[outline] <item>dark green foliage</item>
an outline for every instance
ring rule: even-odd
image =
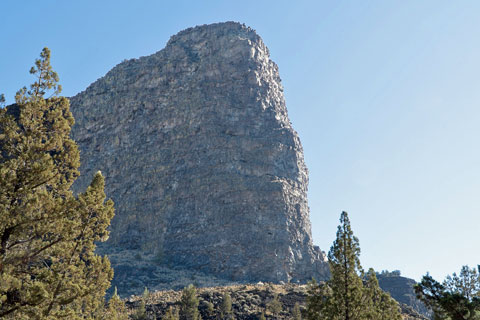
[[[180,302],[180,310],[179,314],[181,320],[196,320],[200,319],[198,308],[199,304],[199,300],[196,295],[196,288],[192,285],[188,285],[182,292],[182,296]]]
[[[136,309],[132,317],[135,320],[143,320],[147,319],[147,317],[146,304],[150,297],[150,293],[147,287],[146,286],[143,293],[138,307]]]
[[[140,302],[139,306],[136,308],[135,312],[132,316],[133,319],[136,320],[144,320],[147,318],[146,307],[146,302],[142,299]]]
[[[307,299],[307,309],[305,313],[306,319],[317,320],[321,319],[330,320],[361,320],[365,319],[374,320],[388,319],[392,320],[401,319],[400,312],[398,305],[391,297],[380,289],[373,268],[368,271],[365,285],[363,281],[364,273],[359,260],[360,250],[359,241],[353,234],[347,212],[342,212],[336,238],[328,254],[331,277],[326,283],[317,284],[313,279],[309,286],[309,295]]]
[[[401,271],[399,270],[394,270],[390,272],[391,271],[386,270],[382,270],[380,273],[376,272],[377,275],[380,275],[384,277],[400,277],[401,275]]]
[[[299,304],[297,303],[296,302],[292,311],[292,319],[295,320],[302,320],[302,318]]]
[[[455,272],[452,276],[448,276],[442,284],[433,279],[428,273],[422,279],[420,283],[415,286],[415,290],[417,297],[427,305],[434,313],[434,319],[441,320],[447,319],[456,320],[475,320],[480,319],[480,280],[477,270],[464,266],[458,276]]]
[[[114,293],[110,299],[108,303],[108,307],[104,313],[104,317],[101,318],[103,319],[114,320],[128,320],[128,317],[125,306],[123,302],[120,298],[117,293],[117,288],[115,288]]]
[[[322,283],[318,284],[314,278],[308,285],[307,308],[306,308],[304,317],[309,320],[320,319],[324,319],[329,312],[328,308],[330,305],[330,301],[332,298],[332,291],[330,287],[326,283]]]
[[[24,87],[15,96],[16,106],[0,109],[0,318],[70,319],[99,318],[103,309],[105,291],[109,286],[113,273],[108,259],[95,254],[95,242],[108,239],[107,228],[113,215],[113,201],[105,202],[104,179],[99,171],[85,192],[75,197],[69,189],[78,175],[79,155],[76,144],[70,137],[70,129],[74,121],[69,109],[69,99],[57,96],[61,89],[57,75],[50,66],[50,52],[46,47],[30,72],[38,79],[28,89]],[[44,98],[50,90],[51,96]]]
[[[206,303],[207,305],[207,311],[209,316],[212,316],[213,315],[215,311],[214,304],[210,302],[207,301]]]
[[[452,276],[447,276],[443,284],[449,292],[455,292],[460,294],[469,300],[473,300],[475,297],[479,297],[480,293],[480,281],[479,274],[477,271],[480,267],[470,269],[468,266],[463,266],[461,270],[459,275],[453,272]]]
[[[232,301],[231,297],[227,291],[223,296],[222,303],[220,307],[220,315],[222,319],[234,319],[232,309]]]
[[[179,320],[179,314],[178,309],[173,310],[172,307],[169,307],[169,308],[165,314],[162,319],[165,320]]]
[[[359,262],[360,251],[359,240],[353,234],[347,212],[342,212],[336,238],[328,254],[331,278],[327,283],[331,291],[331,295],[328,299],[326,308],[323,315],[331,319],[343,319],[350,320],[363,319],[365,316],[364,304],[362,300],[363,292],[363,287],[362,280],[363,270]]]
[[[282,303],[280,302],[277,294],[274,294],[274,296],[272,300],[267,304],[267,308],[273,315],[275,317],[281,313],[282,311]]]
[[[395,300],[391,298],[389,294],[383,291],[380,287],[374,270],[370,268],[366,275],[366,280],[364,286],[364,295],[366,303],[368,306],[367,311],[367,315],[368,319],[375,320],[402,320],[399,310],[398,304]]]

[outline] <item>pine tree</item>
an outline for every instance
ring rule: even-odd
[[[196,295],[196,288],[191,284],[183,289],[180,304],[180,310],[179,314],[181,320],[199,320],[200,318],[198,308],[199,304],[199,300]]]
[[[132,316],[133,319],[136,320],[144,320],[147,318],[146,305],[145,301],[142,299],[139,304],[135,311],[135,312]]]
[[[362,280],[363,270],[359,261],[360,251],[359,240],[353,234],[347,212],[342,212],[340,219],[340,224],[338,227],[336,238],[328,254],[329,263],[331,274],[331,278],[328,284],[332,291],[332,296],[330,300],[331,306],[329,307],[332,319],[356,320],[365,318],[364,306],[362,302],[362,293],[363,287]]]
[[[120,298],[117,293],[117,289],[115,286],[114,292],[109,301],[107,309],[104,315],[103,319],[108,320],[128,320],[128,315],[125,306],[123,302]]]
[[[220,307],[220,314],[222,319],[234,319],[232,309],[232,301],[231,297],[227,291],[223,296],[222,303]]]
[[[319,284],[313,279],[308,285],[307,306],[304,317],[309,320],[326,319],[333,313],[330,308],[333,304],[332,300],[333,298],[332,290],[327,283],[324,282]]]
[[[142,297],[138,306],[136,309],[134,314],[132,315],[133,319],[138,320],[143,320],[147,318],[147,314],[146,307],[147,303],[150,298],[150,293],[147,287],[145,287]]]
[[[467,266],[462,266],[459,274],[454,273],[450,276],[449,274],[443,283],[446,289],[451,292],[456,292],[460,294],[469,300],[480,296],[480,276],[476,268],[471,268],[471,269]],[[480,269],[480,266],[476,267]]]
[[[69,100],[58,96],[61,90],[57,75],[50,66],[50,51],[46,47],[29,72],[38,78],[28,89],[24,87],[15,96],[16,105],[0,109],[0,318],[20,319],[24,318],[47,319],[60,318],[81,319],[98,314],[98,310],[103,307],[105,290],[109,287],[113,274],[108,259],[94,254],[96,241],[105,241],[108,237],[107,228],[113,216],[113,201],[105,202],[104,179],[99,171],[85,192],[75,197],[70,189],[78,174],[79,154],[76,144],[70,137],[70,129],[74,121],[69,109]],[[51,93],[51,97],[45,98],[46,93]]]
[[[213,317],[215,315],[215,311],[214,304],[212,302],[206,301],[205,300],[206,307],[208,308],[206,308],[208,318],[209,317]]]
[[[295,320],[302,320],[302,317],[300,307],[298,303],[296,302],[293,309],[292,310],[292,319]]]
[[[282,304],[279,299],[278,296],[278,294],[274,294],[274,296],[272,300],[267,304],[267,309],[272,313],[274,317],[277,317],[282,311]]]
[[[179,316],[178,309],[173,310],[171,305],[165,314],[162,319],[165,320],[179,320]]]
[[[369,320],[400,320],[402,319],[399,306],[397,302],[391,298],[389,294],[383,291],[380,287],[374,269],[370,268],[366,275],[366,279],[364,289],[364,302],[367,309],[367,316]]]
[[[467,266],[463,266],[459,276],[455,272],[452,276],[448,276],[444,282],[440,283],[434,279],[427,273],[422,279],[420,283],[415,286],[415,290],[418,298],[433,311],[434,315],[433,319],[438,320],[448,319],[449,320],[480,320],[480,279],[476,269],[471,269]]]
[[[359,241],[353,234],[347,212],[342,212],[336,238],[328,254],[331,277],[326,283],[317,284],[314,280],[309,286],[307,302],[306,318],[313,320],[323,319],[342,320],[361,320],[365,319],[374,320],[387,319],[392,320],[401,319],[398,304],[386,293],[380,289],[374,270],[370,269],[367,274],[365,286],[362,281],[364,273],[359,260],[360,250]]]

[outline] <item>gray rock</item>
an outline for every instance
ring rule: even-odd
[[[106,178],[106,194],[115,201],[116,215],[112,223],[110,240],[100,249],[106,252],[137,251],[146,256],[152,256],[163,266],[193,270],[235,281],[306,281],[314,277],[320,280],[329,276],[324,253],[312,244],[307,197],[308,174],[300,141],[288,118],[277,65],[269,59],[269,50],[254,30],[234,22],[198,26],[182,31],[170,39],[164,49],[152,55],[122,62],[71,100],[71,108],[76,120],[72,133],[81,150],[81,176],[74,186],[74,190],[84,190],[97,170],[101,170]]]
[[[417,298],[414,288],[416,281],[412,279],[404,277],[394,273],[385,272],[377,275],[380,287],[385,291],[389,293],[395,300],[402,304],[409,306],[416,312],[428,318],[431,318],[432,314],[430,310]]]

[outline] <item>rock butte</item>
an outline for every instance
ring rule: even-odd
[[[100,249],[107,253],[135,252],[138,259],[149,258],[160,266],[193,270],[220,278],[236,281],[306,281],[312,278],[323,279],[329,274],[324,254],[312,243],[307,196],[308,174],[300,141],[288,118],[277,65],[270,60],[268,49],[255,31],[239,23],[228,22],[199,26],[181,31],[170,39],[164,49],[152,55],[122,62],[79,94],[71,98],[71,108],[76,120],[72,133],[81,150],[81,176],[73,187],[77,190],[84,190],[98,169],[106,176],[106,193],[116,203],[116,215],[112,223],[110,240]],[[118,267],[115,277],[125,277],[128,272]]]

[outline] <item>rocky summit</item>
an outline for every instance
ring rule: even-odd
[[[72,133],[81,151],[81,176],[74,186],[75,190],[84,190],[97,170],[101,170],[106,178],[106,194],[115,201],[116,215],[112,222],[110,240],[100,249],[111,256],[117,279],[125,279],[135,268],[135,262],[148,262],[148,268],[169,268],[189,270],[233,281],[303,282],[312,278],[325,279],[328,274],[325,256],[312,242],[307,196],[308,174],[299,137],[289,121],[277,65],[269,59],[269,50],[254,30],[239,23],[229,22],[200,26],[184,30],[171,38],[164,49],[152,55],[122,62],[79,94],[71,98],[71,109],[76,120]],[[133,256],[128,264],[119,257]]]

